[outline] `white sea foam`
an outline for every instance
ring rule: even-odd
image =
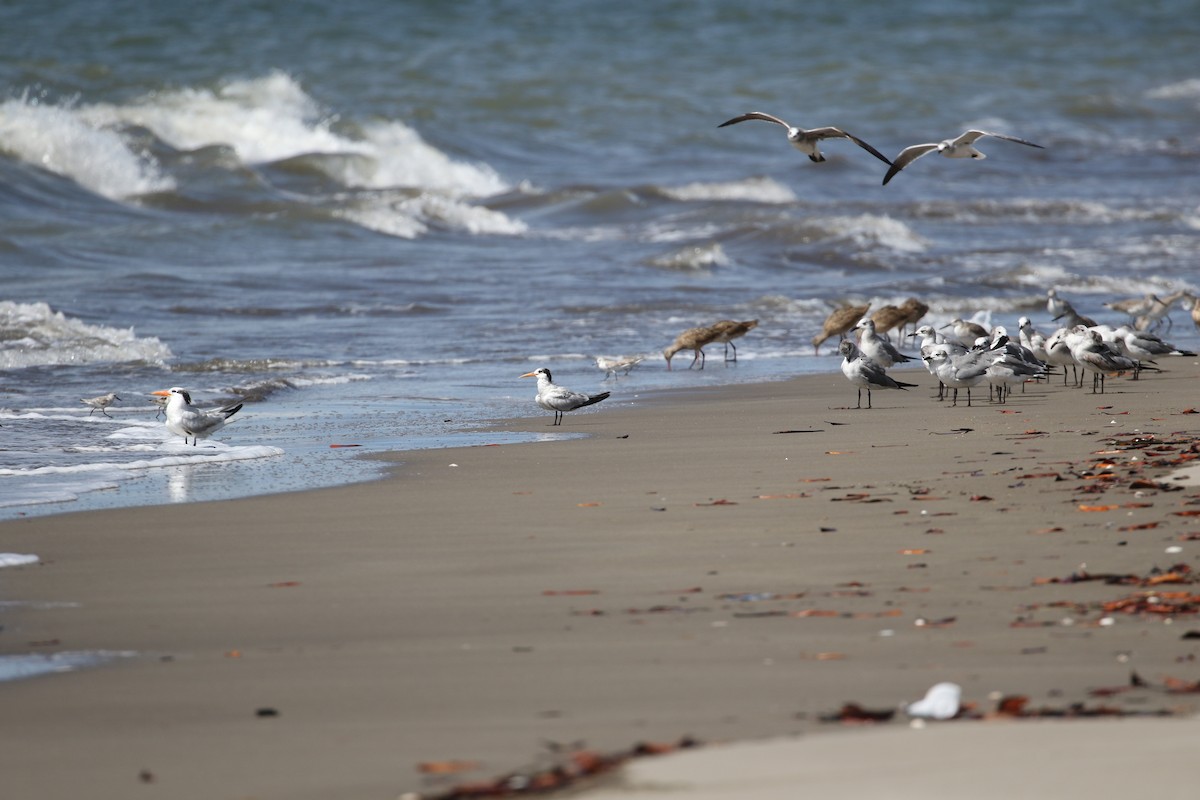
[[[40,559],[37,555],[31,554],[0,553],[0,568],[4,567],[21,566],[37,563]]]
[[[161,364],[173,356],[170,349],[155,337],[137,337],[132,328],[121,329],[98,325],[91,325],[52,310],[47,303],[18,303],[0,300],[0,369],[53,365],[76,365],[103,362],[145,362]]]
[[[1177,100],[1200,100],[1200,78],[1191,78],[1158,87],[1147,91],[1146,96],[1152,99]]]
[[[335,212],[336,216],[373,231],[400,238],[413,239],[425,234],[433,226],[465,231],[475,234],[518,235],[527,231],[528,227],[524,222],[510,218],[502,213],[461,200],[431,192],[426,192],[416,196],[394,197],[378,196]]]
[[[337,155],[357,157],[332,159],[316,164],[331,178],[347,186],[357,188],[411,187],[433,189],[459,196],[482,197],[506,191],[509,186],[488,166],[457,161],[425,142],[415,130],[397,121],[372,122],[363,126],[359,135],[335,127],[336,116],[321,108],[293,77],[277,70],[263,77],[229,81],[216,88],[186,88],[175,91],[160,91],[127,105],[98,104],[81,110],[87,119],[100,124],[131,124],[145,127],[178,150],[193,150],[218,144],[231,148],[242,162],[253,165],[276,162],[307,155]]]
[[[0,681],[6,681],[34,677],[48,674],[68,672],[83,668],[98,666],[117,659],[136,657],[136,653],[132,651],[116,651],[94,650],[92,651],[67,651],[43,654],[21,654],[0,656]]]
[[[760,177],[737,181],[708,183],[702,182],[692,183],[677,187],[665,187],[661,190],[664,195],[680,201],[710,201],[714,200],[747,201],[770,204],[785,204],[795,202],[797,198],[792,190],[770,178]]]
[[[929,242],[914,231],[906,224],[886,215],[863,214],[856,216],[830,217],[817,221],[821,225],[837,238],[851,240],[856,246],[864,248],[880,247],[901,252],[915,253],[924,251],[928,246]]]
[[[678,251],[651,259],[649,263],[653,266],[665,269],[687,272],[697,272],[710,270],[714,268],[729,266],[732,262],[719,243],[713,243],[705,245],[690,246]]]
[[[113,199],[125,199],[145,194],[174,189],[174,181],[161,173],[159,166],[150,155],[133,151],[117,130],[102,122],[90,119],[73,105],[50,105],[27,95],[0,103],[0,147],[27,162],[68,178],[95,193]]]

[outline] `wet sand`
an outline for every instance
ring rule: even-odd
[[[691,736],[707,745],[686,755],[719,772],[717,796],[753,797],[754,771],[781,758],[773,749],[725,761],[718,743],[778,740],[802,754],[811,743],[842,796],[872,796],[863,765],[896,750],[896,737],[937,734],[957,752],[1022,764],[1040,738],[975,732],[1046,729],[1049,722],[958,720],[911,732],[902,714],[867,735],[821,719],[849,702],[891,710],[941,681],[959,683],[973,716],[990,716],[1000,696],[1024,696],[1028,711],[1189,715],[1200,695],[1179,691],[1200,678],[1200,619],[1191,611],[1147,608],[1162,573],[1198,562],[1200,489],[1167,478],[1197,452],[1200,372],[1196,359],[1170,359],[1163,374],[1109,380],[1107,393],[1032,383],[1006,405],[937,403],[924,371],[894,371],[920,389],[874,392],[874,409],[853,410],[855,392],[830,361],[831,373],[783,383],[687,390],[631,398],[618,381],[611,400],[549,428],[550,415],[506,422],[502,429],[587,434],[567,441],[393,454],[394,476],[369,484],[224,502],[67,514],[0,524],[0,551],[39,554],[41,564],[0,570],[0,597],[29,603],[3,610],[0,654],[101,650],[136,652],[105,667],[0,684],[3,784],[13,797],[360,798],[445,795],[452,786],[547,766],[575,747],[606,754]],[[1129,769],[1147,769],[1159,794],[1194,785],[1196,769],[1165,760],[1186,721],[1107,719],[1101,722],[1055,722],[1070,733],[1118,746]],[[642,769],[672,769],[671,756],[635,760],[632,782]],[[1171,592],[1197,592],[1181,568]],[[616,792],[621,776],[609,775],[597,792]],[[1104,608],[1126,598],[1130,611]],[[1056,766],[1036,760],[1047,779]]]

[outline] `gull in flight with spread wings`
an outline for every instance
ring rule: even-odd
[[[885,186],[895,175],[915,160],[934,151],[948,158],[962,158],[983,159],[988,157],[973,146],[979,138],[988,136],[1037,148],[1044,149],[1042,146],[1014,136],[977,130],[968,130],[956,138],[934,143],[923,143],[907,147],[898,154],[882,181]]]
[[[728,120],[717,127],[723,127],[750,120],[762,120],[783,126],[787,131],[787,139],[797,149],[804,153],[814,162],[822,162],[826,159],[817,146],[822,140],[834,138],[848,139],[890,166],[892,162],[868,143],[837,127],[823,127],[811,129],[805,129],[794,126],[775,116],[761,112],[750,112]]]

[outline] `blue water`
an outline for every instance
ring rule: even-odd
[[[1114,324],[1125,320],[1102,304],[1151,292],[1200,291],[1200,209],[1195,182],[1200,169],[1200,11],[1191,0],[1054,2],[633,2],[283,2],[185,4],[68,0],[0,5],[0,517],[98,507],[209,499],[367,479],[377,471],[357,453],[498,441],[477,430],[491,418],[537,412],[525,372],[543,364],[573,389],[613,391],[605,407],[631,402],[646,391],[836,370],[831,347],[815,358],[809,341],[834,303],[924,299],[937,325],[959,316],[1014,327],[1021,313],[1049,332],[1044,293],[1053,285],[1083,312]],[[882,188],[885,165],[844,139],[825,142],[826,163],[815,164],[787,145],[780,127],[755,121],[718,129],[721,121],[756,109],[807,127],[839,125],[890,156],[910,144],[952,137],[971,126],[1016,135],[1046,149],[984,138],[985,161],[922,158]],[[177,384],[211,406],[242,396],[247,404],[235,422],[193,453],[168,437],[147,393]],[[761,320],[728,368],[717,355],[704,371],[666,370],[660,352],[681,329],[728,317]],[[630,376],[606,381],[595,355],[649,355]],[[1181,346],[1200,346],[1185,310],[1177,307],[1167,337]],[[78,401],[113,390],[123,398],[106,419]]]

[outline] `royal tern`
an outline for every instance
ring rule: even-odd
[[[741,337],[758,325],[758,320],[739,321],[726,319],[715,323],[709,328],[714,332],[713,342],[720,342],[726,344],[725,360],[737,361],[737,349],[732,340]],[[731,360],[728,356],[729,347],[733,348],[734,355]]]
[[[716,340],[716,333],[711,326],[702,326],[688,329],[679,334],[670,346],[664,350],[664,356],[667,362],[668,370],[671,370],[671,361],[675,354],[682,350],[693,350],[695,355],[688,369],[695,366],[698,359],[700,363],[700,369],[704,368],[705,355],[702,348]]]
[[[783,126],[787,131],[787,139],[797,149],[806,154],[812,162],[824,162],[826,159],[819,149],[819,144],[823,139],[840,138],[848,139],[890,166],[893,162],[866,142],[837,127],[823,127],[811,129],[804,129],[794,126],[775,116],[761,112],[750,112],[728,120],[717,127],[723,127],[751,120],[762,120]]]
[[[881,388],[902,389],[914,388],[918,385],[898,381],[887,375],[884,367],[867,357],[851,340],[843,340],[839,346],[839,351],[844,357],[841,367],[842,374],[857,387],[857,400],[856,409],[861,409],[861,392],[864,387],[868,394],[868,409],[872,408],[871,391],[872,387]]]
[[[531,372],[523,374],[520,378],[535,377],[538,383],[535,401],[540,407],[555,414],[553,425],[561,425],[564,413],[597,403],[609,397],[611,392],[604,392],[594,395],[590,395],[570,390],[553,383],[550,371],[546,368],[539,368]]]
[[[855,327],[861,331],[858,346],[865,356],[886,369],[896,364],[913,360],[912,358],[903,354],[893,345],[877,333],[875,323],[872,319],[868,318],[860,321]]]
[[[907,147],[898,154],[882,182],[885,186],[896,174],[917,159],[932,152],[936,152],[948,158],[962,158],[985,159],[986,155],[975,148],[974,143],[980,138],[988,136],[1037,148],[1044,149],[1042,146],[1013,136],[976,130],[968,130],[956,138],[934,143],[924,143]]]
[[[233,404],[209,411],[202,410],[192,404],[189,392],[179,387],[173,387],[168,390],[156,391],[151,394],[168,398],[166,408],[166,427],[171,432],[184,437],[184,445],[190,436],[194,447],[200,438],[207,438],[225,425],[228,419],[242,408],[242,403]]]
[[[618,372],[625,375],[629,374],[631,370],[644,360],[644,356],[597,356],[595,360],[598,368],[605,371],[607,378],[615,378]]]
[[[813,337],[814,354],[819,355],[819,346],[834,335],[842,338],[861,320],[869,309],[869,304],[862,305],[848,305],[840,307],[831,312],[823,324],[822,331]]]
[[[115,402],[122,399],[114,393],[107,394],[90,398],[82,398],[81,402],[90,407],[89,416],[98,410],[105,416],[111,418],[105,410]]]

